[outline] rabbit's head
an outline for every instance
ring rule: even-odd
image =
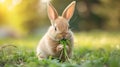
[[[50,20],[52,25],[51,26],[49,30],[49,33],[50,35],[53,39],[59,41],[57,40],[65,39],[69,39],[71,35],[71,32],[69,28],[69,21],[71,18],[74,12],[76,2],[74,1],[69,5],[68,6],[64,11],[63,10],[62,16],[58,16],[58,14],[56,10],[52,5],[52,4],[49,3],[48,6],[48,16]]]

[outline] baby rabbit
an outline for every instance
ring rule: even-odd
[[[67,45],[66,45],[68,57],[70,58],[72,56],[73,44],[74,40],[72,31],[69,29],[69,21],[71,18],[74,12],[76,2],[74,0],[64,11],[62,14],[62,16],[58,16],[58,14],[56,10],[52,5],[53,4],[48,3],[48,8],[47,6],[48,10],[47,8],[48,12],[48,16],[51,22],[51,25],[47,32],[40,41],[37,47],[37,56],[40,60],[42,59],[49,58],[47,57],[52,56],[54,58],[59,58],[61,50],[63,49],[63,45],[59,43],[60,40],[65,39],[69,40],[71,42]],[[59,60],[65,60],[64,56],[62,59]]]

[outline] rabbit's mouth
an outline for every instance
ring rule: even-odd
[[[69,34],[65,34],[67,35],[62,36],[64,35],[59,36],[61,35],[56,35],[54,39],[58,41],[63,40],[70,39],[71,37],[71,35]]]
[[[64,36],[60,35],[48,35],[52,40],[56,41],[65,40],[70,38],[70,34],[69,36],[68,34]]]
[[[66,37],[63,37],[59,38],[55,38],[56,41],[67,40],[67,38]]]

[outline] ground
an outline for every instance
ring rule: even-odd
[[[83,32],[75,33],[75,39],[74,52],[73,56],[70,60],[70,61],[63,62],[59,62],[59,61],[60,60],[54,59],[49,58],[41,61],[37,59],[35,52],[36,47],[39,41],[42,36],[42,35],[34,35],[25,38],[17,39],[10,39],[12,38],[5,39],[1,39],[0,42],[0,67],[120,67],[120,32],[114,32],[92,31],[90,32]]]

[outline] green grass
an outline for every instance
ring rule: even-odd
[[[49,58],[41,61],[37,59],[35,52],[35,50],[41,36],[34,36],[28,37],[21,39],[4,39],[0,40],[0,67],[120,67],[120,32],[105,32],[96,31],[92,32],[84,32],[76,33],[75,35],[75,39],[74,52],[73,56],[70,60],[70,62],[66,61],[67,62],[59,62],[59,60],[55,59],[53,59]],[[3,46],[5,45],[9,45],[11,44],[16,46]]]
[[[63,55],[65,59],[65,61],[69,61],[70,58],[69,57],[67,53],[67,49],[66,46],[69,45],[70,45],[69,42],[69,40],[65,39],[63,39],[59,41],[62,46],[63,44],[63,51],[62,49],[60,56],[59,57],[61,60]]]

